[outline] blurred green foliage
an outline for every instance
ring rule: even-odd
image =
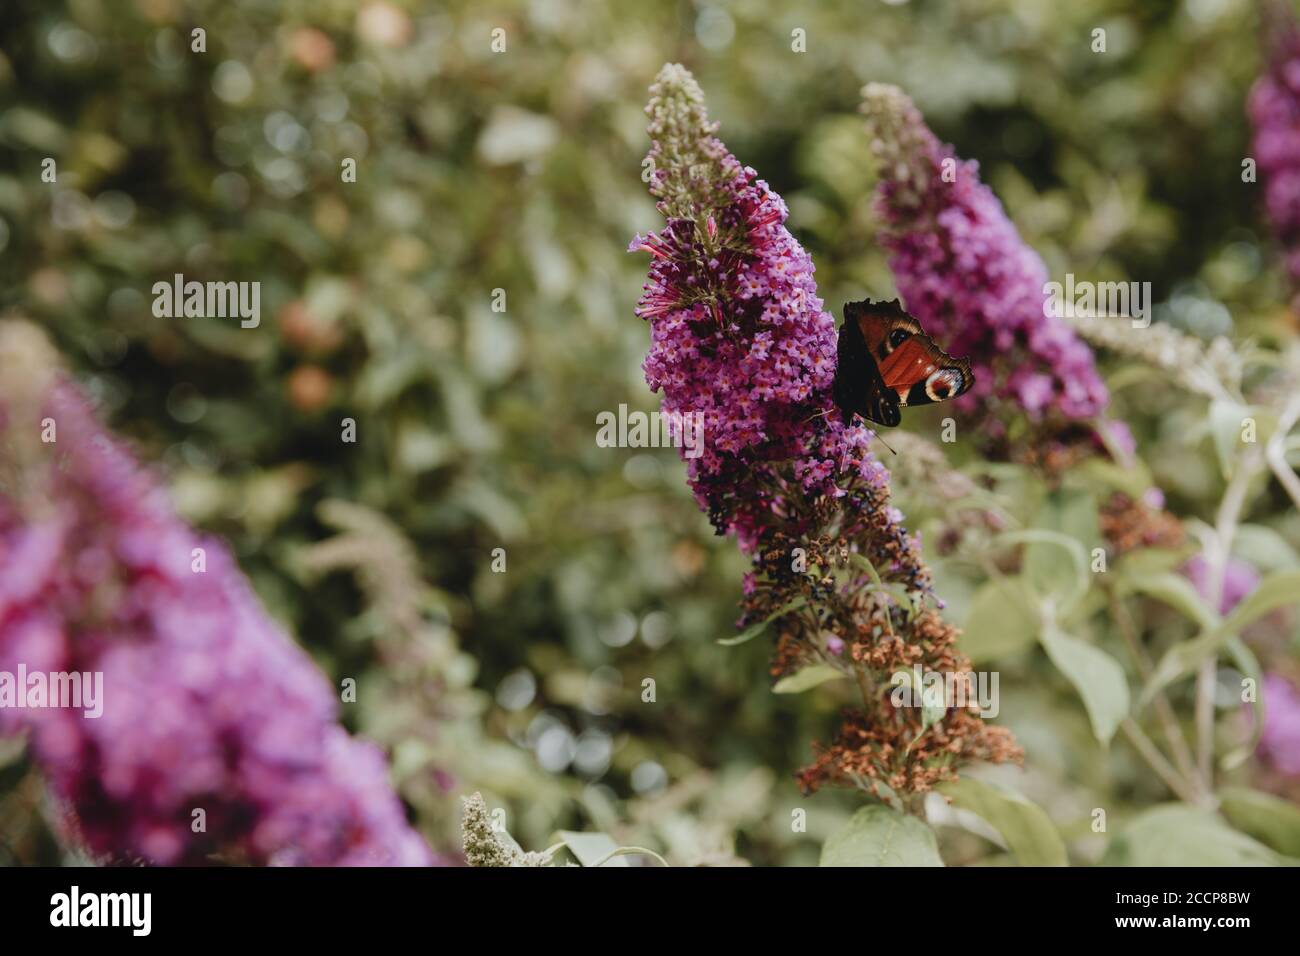
[[[392,749],[396,781],[433,844],[456,849],[459,794],[480,788],[527,848],[542,848],[556,829],[601,829],[684,862],[815,863],[821,841],[860,804],[848,793],[801,798],[790,776],[844,703],[832,692],[772,696],[763,640],[728,650],[713,643],[732,630],[744,561],[694,507],[673,450],[597,448],[594,416],[603,409],[657,407],[639,371],[648,331],[631,313],[646,265],[626,243],[660,222],[641,181],[645,88],[663,61],[680,60],[697,74],[726,143],[790,202],[792,230],[813,254],[826,305],[893,290],[878,246],[858,89],[869,79],[899,83],[961,156],[973,158],[1055,275],[1152,281],[1161,319],[1197,334],[1251,334],[1274,344],[1292,334],[1252,186],[1239,176],[1248,141],[1241,102],[1259,65],[1252,4],[1239,0],[1136,5],[1100,0],[643,3],[288,0],[8,0],[0,12],[0,309],[41,320],[116,427],[162,468],[186,517],[228,538],[266,603],[334,679],[359,678],[358,704],[342,706],[347,723]],[[1123,745],[1100,749],[1069,686],[1046,677],[1039,658],[1003,664],[1003,714],[1029,752],[1020,786],[1049,811],[1079,862],[1099,859],[1105,842],[1087,826],[1090,807],[1144,808],[1168,795]],[[1212,455],[1179,440],[1197,410],[1159,380],[1131,376],[1115,399],[1178,514],[1209,518],[1223,484]],[[254,331],[224,319],[157,319],[151,312],[151,285],[181,272],[187,279],[261,281],[262,322]],[[32,775],[7,773],[0,804],[10,854],[26,863],[52,859],[54,845],[35,822]],[[1045,492],[1013,474],[996,489],[1031,524]],[[982,838],[944,829],[945,859],[997,861]],[[956,620],[980,580],[938,568]],[[1278,494],[1268,523],[1297,545],[1300,523]],[[921,484],[899,506],[924,529],[929,503]],[[1108,52],[1090,52],[1090,31],[1107,29]],[[340,442],[342,418],[356,419],[357,443]],[[791,812],[809,808],[807,832],[791,832]],[[41,181],[44,158],[57,161],[57,183]],[[806,30],[807,53],[791,51],[793,29]],[[642,702],[643,679],[656,681],[656,702]],[[193,29],[206,31],[206,52],[191,50]],[[505,549],[506,573],[491,570],[495,548]],[[504,28],[505,52],[492,52],[493,29]]]

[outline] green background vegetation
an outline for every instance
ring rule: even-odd
[[[343,719],[392,750],[395,781],[434,846],[458,849],[458,795],[479,788],[527,849],[546,847],[555,829],[600,829],[678,862],[815,863],[822,840],[862,803],[853,793],[800,796],[791,776],[851,697],[830,686],[797,696],[770,693],[765,639],[728,649],[745,562],[695,508],[673,450],[597,448],[596,413],[658,407],[638,368],[649,334],[633,313],[646,258],[625,252],[630,237],[660,224],[641,179],[647,86],[665,60],[694,70],[727,145],[789,201],[791,230],[812,253],[826,305],[893,291],[870,202],[874,179],[857,105],[860,86],[873,79],[903,86],[937,132],[980,168],[1054,276],[1151,281],[1161,319],[1193,333],[1283,342],[1294,333],[1254,186],[1240,179],[1249,139],[1242,103],[1260,64],[1253,5],[1240,0],[1136,5],[1102,0],[657,3],[498,2],[396,3],[138,0],[7,0],[0,14],[0,309],[41,321],[116,428],[159,467],[191,522],[228,538],[267,606],[335,681],[356,676],[361,692]],[[1100,859],[1108,840],[1089,828],[1092,807],[1107,807],[1113,824],[1171,797],[1122,740],[1099,747],[1077,695],[1036,650],[1019,646],[1000,657],[1002,715],[1026,748],[1025,770],[1002,775],[1044,808],[1080,864]],[[1142,455],[1179,516],[1210,519],[1224,483],[1210,444],[1192,439],[1204,406],[1157,377],[1130,373],[1113,409],[1138,433]],[[49,862],[61,855],[41,821],[39,780],[14,743],[0,748],[0,861]],[[263,316],[255,331],[231,319],[155,319],[150,287],[178,272],[190,279],[261,281]],[[1000,473],[1000,504],[1031,525],[1046,494],[1030,474]],[[1012,859],[987,839],[943,827],[939,842],[948,863]],[[1300,545],[1300,523],[1277,489],[1263,494],[1249,519]],[[939,561],[940,586],[962,624],[983,572]],[[899,487],[899,504],[915,528],[933,517],[924,482]],[[1294,633],[1280,625],[1267,648],[1274,662],[1294,655]],[[1186,624],[1154,612],[1153,641],[1186,634]],[[1285,791],[1248,762],[1237,779]],[[916,415],[907,426],[935,438],[938,416]],[[357,420],[357,444],[339,441],[341,418]],[[190,52],[192,28],[206,29],[207,53]],[[43,158],[57,159],[58,183],[41,182]],[[808,810],[807,833],[791,832],[791,810]],[[356,183],[340,181],[342,158],[357,160]],[[1089,49],[1095,27],[1107,29],[1107,53]],[[506,549],[507,573],[491,572],[492,549]],[[791,52],[793,29],[806,29],[807,53]],[[657,681],[657,702],[640,700],[645,677]],[[506,29],[506,53],[489,48],[495,27]],[[493,289],[505,289],[506,312],[492,312]]]

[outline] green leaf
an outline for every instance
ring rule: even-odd
[[[961,650],[976,662],[986,662],[1015,652],[1033,644],[1040,627],[1040,617],[1036,609],[1036,597],[1029,585],[1020,578],[1013,576],[989,581],[981,586],[972,599],[960,644]]]
[[[1000,535],[998,543],[1023,543],[1038,547],[1051,546],[1054,550],[1063,552],[1068,561],[1064,564],[1055,564],[1056,570],[1037,572],[1039,580],[1029,577],[1033,573],[1030,561],[1036,557],[1041,561],[1044,552],[1040,550],[1031,555],[1031,548],[1026,548],[1022,561],[1022,576],[1030,581],[1037,593],[1044,597],[1051,597],[1060,608],[1068,609],[1080,600],[1089,587],[1089,564],[1086,551],[1079,541],[1062,532],[1045,529],[1030,529]]]
[[[748,642],[763,633],[769,624],[786,615],[805,606],[807,602],[805,598],[799,597],[789,602],[763,620],[751,625],[736,635],[730,637],[718,639],[716,643],[727,646],[735,646]]]
[[[1180,574],[1170,571],[1161,573],[1143,574],[1121,577],[1118,589],[1121,595],[1140,593],[1161,601],[1177,610],[1202,629],[1212,628],[1219,623],[1220,617],[1204,600],[1188,578]]]
[[[1236,634],[1273,610],[1300,601],[1300,569],[1272,573],[1267,577],[1228,614],[1223,623],[1222,628],[1231,634]]]
[[[662,868],[671,866],[661,855],[647,848],[636,846],[620,846],[605,857],[591,866],[598,867],[609,865],[625,866],[626,862],[618,858],[629,856],[645,856],[655,860]]]
[[[1139,708],[1145,708],[1163,688],[1196,670],[1203,661],[1218,651],[1224,641],[1220,637],[1221,631],[1216,630],[1192,640],[1171,647],[1162,657],[1148,679],[1139,698]]]
[[[1276,531],[1263,525],[1253,524],[1244,524],[1238,528],[1233,539],[1233,552],[1264,572],[1300,567],[1300,557],[1292,546]]]
[[[954,806],[975,813],[994,827],[1003,837],[1009,849],[1023,866],[1064,866],[1069,864],[1065,846],[1051,820],[1041,808],[1020,795],[1007,792],[968,777],[940,786],[940,792],[951,798]]]
[[[922,721],[921,734],[923,734],[940,721],[947,715],[947,706],[928,706],[923,704],[922,709]]]
[[[978,587],[985,582],[982,574],[976,579],[967,575],[959,560],[936,558],[930,565],[932,584],[935,593],[943,596],[946,609],[945,617],[959,627],[963,626],[970,612],[971,603]]]
[[[1122,579],[1132,576],[1139,576],[1176,570],[1187,561],[1188,551],[1157,548],[1144,548],[1124,555],[1117,563],[1112,572]]]
[[[930,867],[943,866],[933,830],[924,822],[880,804],[860,808],[845,826],[830,836],[822,846],[820,866],[925,866]]]
[[[1219,762],[1223,770],[1230,770],[1242,764],[1253,755],[1262,736],[1267,701],[1261,696],[1255,703],[1252,716],[1250,736],[1246,742],[1223,756]],[[1262,685],[1262,672],[1257,659],[1252,651],[1237,637],[1232,637],[1227,641],[1226,648],[1233,663],[1244,676],[1253,680],[1256,688]]]
[[[876,569],[867,558],[859,553],[850,553],[850,562],[861,570],[868,574],[872,582],[871,589],[891,594],[897,606],[906,608],[909,620],[915,617],[917,609],[913,596],[902,583],[883,583]]]
[[[1244,788],[1230,788],[1221,793],[1221,810],[1233,826],[1282,854],[1293,857],[1300,857],[1300,808],[1288,801],[1270,794]]]
[[[1050,511],[1043,516],[1052,523],[1041,526],[1058,531],[1078,541],[1087,549],[1103,543],[1100,531],[1099,512],[1096,496],[1091,490],[1082,488],[1069,488],[1053,493],[1050,502]]]
[[[619,845],[606,834],[597,832],[589,833],[561,830],[558,835],[560,839],[584,867],[603,865],[619,867],[628,867],[627,861],[615,855],[619,849]]]
[[[1055,624],[1050,624],[1041,631],[1040,641],[1055,666],[1074,686],[1084,702],[1095,736],[1104,745],[1108,744],[1129,710],[1130,700],[1128,683],[1122,666],[1106,652],[1077,638],[1062,633]]]
[[[1093,458],[1084,463],[1078,470],[1077,477],[1100,491],[1121,491],[1134,500],[1140,500],[1144,494],[1154,484],[1150,472],[1142,462],[1136,460],[1131,467],[1123,467],[1113,462],[1098,458]]]
[[[1274,866],[1286,862],[1269,848],[1251,837],[1232,829],[1214,813],[1184,804],[1165,804],[1140,813],[1112,839],[1102,859],[1103,866]]]
[[[1251,416],[1251,409],[1243,404],[1231,401],[1217,399],[1210,402],[1208,422],[1221,471],[1226,476],[1231,473],[1237,451],[1241,444],[1242,424],[1244,419]]]
[[[775,694],[795,694],[803,692],[826,682],[846,676],[842,671],[828,664],[818,663],[804,668],[777,681],[772,689]]]
[[[1277,608],[1300,601],[1300,569],[1276,572],[1268,577],[1213,629],[1192,640],[1174,646],[1161,658],[1142,693],[1140,705],[1145,706],[1161,689],[1184,676],[1194,672],[1202,662],[1219,652],[1246,627]]]
[[[850,553],[850,562],[860,569],[867,573],[876,587],[880,587],[882,583],[877,570],[871,562],[863,555],[857,552]]]

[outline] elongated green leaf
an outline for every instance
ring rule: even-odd
[[[727,646],[735,646],[748,642],[763,633],[769,624],[782,617],[806,605],[806,599],[800,597],[791,601],[763,620],[751,625],[736,635],[730,637],[718,639],[716,643]]]
[[[820,866],[926,866],[943,866],[934,832],[925,822],[878,804],[859,809],[846,825],[827,839],[822,848]]]
[[[1089,566],[1086,551],[1079,541],[1061,532],[1037,528],[1003,534],[997,539],[1001,543],[1021,543],[1039,546],[1049,545],[1061,550],[1068,556],[1069,568],[1065,571],[1055,572],[1049,577],[1045,575],[1042,587],[1028,577],[1031,549],[1027,548],[1022,564],[1024,568],[1022,574],[1041,596],[1052,598],[1059,607],[1067,610],[1080,600],[1089,587]]]
[[[1124,555],[1117,563],[1112,571],[1121,581],[1127,578],[1176,570],[1180,566],[1184,564],[1189,556],[1189,551],[1160,548],[1144,548]]]
[[[654,860],[662,867],[669,867],[668,862],[659,854],[647,848],[636,846],[620,846],[600,860],[592,864],[593,868],[613,865],[626,866],[626,861],[618,858],[630,856],[644,856]]]
[[[773,692],[779,694],[795,694],[803,692],[826,682],[846,676],[843,672],[828,664],[818,663],[806,667],[777,681],[773,688]]]
[[[1300,557],[1295,550],[1277,531],[1263,525],[1255,524],[1244,524],[1238,528],[1233,540],[1233,552],[1264,572],[1300,567]]]
[[[1055,532],[1078,544],[1079,550],[1063,547],[1059,540],[1032,540],[1026,545],[1022,562],[1022,576],[1041,594],[1054,596],[1061,603],[1071,599],[1079,584],[1079,567],[1077,562],[1082,556],[1086,570],[1088,550],[1100,544],[1098,510],[1092,491],[1080,489],[1058,489],[1050,494],[1039,510],[1035,523],[1036,530]]]
[[[1141,461],[1134,462],[1131,467],[1123,467],[1113,462],[1100,458],[1091,458],[1078,469],[1077,476],[1099,490],[1117,490],[1138,501],[1153,484],[1152,475]]]
[[[1195,671],[1203,661],[1218,651],[1227,638],[1220,628],[1197,638],[1174,646],[1165,653],[1152,672],[1144,687],[1139,700],[1139,708],[1145,708],[1160,690],[1177,680]]]
[[[857,552],[850,554],[850,563],[859,569],[867,573],[871,580],[871,588],[875,590],[889,593],[899,607],[906,608],[909,620],[915,616],[917,608],[912,595],[903,584],[894,582],[888,583],[883,583],[877,570],[865,556]]]
[[[1244,420],[1252,415],[1249,406],[1235,402],[1216,399],[1210,403],[1208,422],[1222,473],[1226,476],[1231,473],[1236,453],[1241,446],[1242,429]]]
[[[628,867],[627,860],[612,855],[618,851],[619,845],[606,834],[597,832],[589,833],[570,831],[559,831],[559,838],[584,867],[599,865],[619,867]]]
[[[1139,814],[1113,838],[1103,857],[1102,864],[1113,866],[1275,866],[1285,862],[1278,854],[1251,837],[1232,829],[1214,813],[1183,804],[1165,804]]]
[[[1030,646],[1035,642],[1040,626],[1040,617],[1036,608],[1037,599],[1032,589],[1020,577],[1008,577],[990,581],[981,586],[972,599],[960,644],[961,650],[977,663],[987,662]]]
[[[871,562],[862,554],[855,552],[850,555],[850,562],[861,570],[868,574],[875,586],[881,586],[882,583],[877,570]]]
[[[1277,608],[1300,601],[1300,570],[1287,570],[1271,574],[1217,626],[1194,639],[1172,647],[1160,660],[1142,692],[1141,701],[1143,707],[1163,688],[1178,679],[1194,672],[1202,662],[1222,651],[1232,638],[1236,637],[1243,629]]]
[[[1221,810],[1233,826],[1282,854],[1293,857],[1300,857],[1300,807],[1273,795],[1244,788],[1229,788],[1221,794]]]
[[[973,812],[997,829],[1020,864],[1027,866],[1064,866],[1069,864],[1065,846],[1051,820],[1041,808],[1020,795],[1009,793],[969,777],[939,787],[941,792],[952,799],[954,806]]]
[[[1252,716],[1250,736],[1246,743],[1225,754],[1219,762],[1224,770],[1231,770],[1245,762],[1255,751],[1261,738],[1265,720],[1266,709],[1268,701],[1261,695],[1255,703]],[[1262,685],[1263,677],[1258,661],[1253,653],[1240,638],[1231,637],[1225,646],[1230,658],[1243,675],[1254,681],[1254,685],[1257,689]]]
[[[1055,624],[1048,624],[1040,635],[1040,640],[1055,666],[1075,687],[1083,701],[1096,737],[1104,745],[1108,744],[1122,721],[1128,714],[1130,702],[1129,688],[1124,670],[1114,658],[1100,649],[1079,639],[1062,633]]]
[[[1223,629],[1231,634],[1236,634],[1265,615],[1281,607],[1300,601],[1300,570],[1285,570],[1268,576],[1228,614],[1223,623]]]
[[[1177,610],[1196,624],[1200,629],[1208,629],[1218,625],[1220,617],[1201,597],[1194,585],[1183,575],[1171,571],[1159,573],[1133,575],[1120,578],[1119,590],[1121,594],[1141,593],[1161,601]]]

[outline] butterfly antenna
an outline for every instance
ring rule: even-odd
[[[873,432],[875,438],[879,441],[892,453],[897,457],[897,452],[883,438],[878,432]]]

